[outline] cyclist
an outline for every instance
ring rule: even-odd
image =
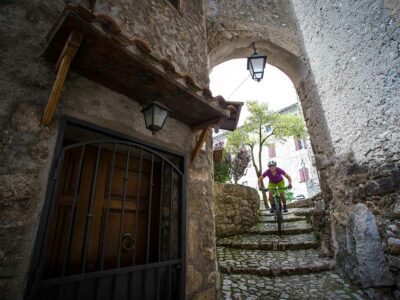
[[[288,186],[289,189],[292,188],[291,181],[292,183],[291,177],[283,170],[277,167],[277,162],[272,160],[268,162],[268,169],[259,177],[258,184],[261,189],[262,184],[262,180],[266,177],[270,178],[269,179],[268,190],[269,188],[269,201],[271,206],[270,213],[274,213],[275,209],[275,205],[273,201],[273,190],[277,188],[282,189],[285,187],[285,184],[283,176],[286,177],[289,183]],[[279,190],[281,200],[283,204],[283,211],[288,212],[286,205],[286,201],[285,197],[284,190]]]

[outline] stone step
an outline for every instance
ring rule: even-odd
[[[277,251],[251,250],[236,249],[224,247],[218,247],[217,250],[220,271],[224,273],[239,274],[251,274],[261,276],[279,276],[286,275],[301,274],[324,271],[333,269],[335,265],[334,260],[321,258],[320,259],[318,250],[299,250]]]
[[[262,299],[323,299],[327,300],[348,299],[360,300],[365,299],[369,299],[360,289],[348,283],[336,273],[332,271],[324,271],[326,272],[287,276],[271,277],[259,277],[254,275],[244,274],[221,274],[222,286],[222,299],[245,299],[249,300]]]
[[[288,213],[283,213],[283,215],[289,215],[293,214],[295,216],[306,216],[311,214],[313,210],[313,208],[291,208],[293,209],[289,209]],[[269,216],[273,215],[268,211],[270,210],[260,209],[260,216]]]
[[[293,222],[305,220],[305,216],[297,216],[293,214],[286,214],[288,215],[284,215],[284,221],[287,222]],[[264,215],[259,217],[259,222],[274,223],[276,223],[273,213],[268,215]]]
[[[289,235],[283,235],[281,236],[272,234],[270,235],[248,234],[234,236],[230,237],[222,238],[217,241],[217,246],[222,246],[240,249],[257,250],[272,250],[276,251],[308,249],[313,249],[318,248],[317,242],[312,232],[307,234]]]
[[[311,224],[304,220],[298,221],[289,222],[285,222],[285,215],[283,224],[282,222],[281,234],[296,234],[309,233],[313,232],[313,228],[312,228]],[[264,234],[262,235],[271,234],[278,234],[278,226],[276,222],[272,223],[259,222],[254,226],[246,231],[247,233],[256,234]]]

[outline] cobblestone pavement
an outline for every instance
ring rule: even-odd
[[[317,242],[312,231],[311,225],[307,222],[306,217],[310,213],[310,208],[294,208],[284,215],[283,234],[280,236],[276,234],[276,224],[272,216],[264,209],[262,203],[259,222],[245,234],[222,238],[217,241],[217,251],[222,283],[222,299],[327,299],[369,299],[362,291],[345,282],[342,277],[333,271],[335,264],[334,260],[320,257]]]
[[[222,299],[239,299],[243,300],[262,299],[293,299],[322,300],[352,299],[356,300],[367,299],[361,290],[359,290],[346,283],[341,277],[333,271],[299,275],[272,277],[261,277],[253,275],[242,274],[238,275],[226,274],[222,274],[221,278],[223,283],[222,294]]]

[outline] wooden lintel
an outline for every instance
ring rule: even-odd
[[[83,35],[75,31],[72,31],[65,45],[63,50],[60,55],[55,69],[57,74],[52,90],[45,109],[42,119],[42,124],[48,126],[51,122],[53,118],[66,77],[68,73],[71,62],[83,40]]]
[[[204,128],[200,136],[194,149],[192,153],[191,163],[193,163],[199,154],[201,149],[202,145],[204,142],[206,138],[208,133],[211,126],[206,126],[208,127]]]
[[[223,118],[215,118],[208,120],[200,124],[196,125],[192,127],[191,128],[192,131],[195,132],[199,131],[207,127],[213,126],[218,124],[222,119]]]

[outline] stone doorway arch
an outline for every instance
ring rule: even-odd
[[[325,157],[332,155],[333,151],[331,145],[329,132],[327,128],[324,113],[320,102],[317,88],[311,71],[309,67],[306,55],[297,55],[268,40],[260,39],[259,33],[256,32],[252,35],[245,31],[244,36],[232,39],[228,39],[219,34],[219,42],[214,42],[214,48],[209,49],[209,60],[210,72],[216,66],[231,59],[246,58],[250,56],[253,52],[252,42],[256,42],[257,51],[268,56],[267,63],[276,67],[288,76],[294,85],[298,94],[303,114],[310,137],[311,144],[315,155],[320,178],[321,188],[327,196],[332,195],[326,180],[328,175],[324,173],[324,167],[320,162],[325,161]]]

